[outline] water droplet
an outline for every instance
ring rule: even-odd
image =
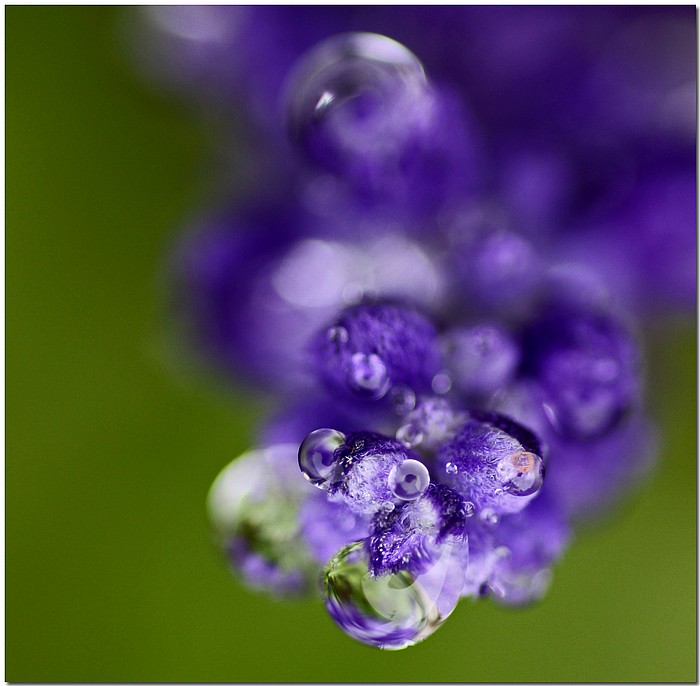
[[[403,130],[400,126],[404,109],[409,115],[411,103],[423,95],[427,85],[423,68],[416,56],[401,44],[384,36],[368,33],[347,33],[323,41],[303,56],[292,73],[288,88],[290,134],[305,151],[324,166],[335,170],[346,161],[382,153]]]
[[[439,395],[444,395],[450,391],[452,383],[449,375],[445,372],[438,372],[433,378],[431,384],[433,392]]]
[[[333,326],[328,329],[327,334],[327,338],[329,341],[334,343],[338,346],[342,345],[348,342],[349,338],[348,331],[344,327],[340,326]]]
[[[322,490],[327,490],[327,482],[333,471],[337,460],[336,450],[345,442],[345,435],[338,431],[326,428],[322,428],[312,432],[305,438],[300,447],[298,457],[299,466],[305,478],[311,483]]]
[[[413,410],[416,404],[416,396],[412,389],[404,385],[397,385],[391,389],[391,396],[396,414],[403,416]]]
[[[395,509],[395,505],[391,501],[387,501],[382,504],[382,509],[387,512],[391,512]]]
[[[397,430],[396,435],[397,440],[410,448],[419,445],[423,439],[423,435],[419,427],[414,424],[410,423],[402,426]]]
[[[389,391],[390,383],[386,367],[382,359],[377,354],[366,354],[359,352],[352,355],[347,380],[349,387],[356,395],[370,399],[380,399]]]
[[[449,462],[445,465],[445,470],[447,474],[453,475],[457,474],[459,470],[457,465],[455,463]]]
[[[342,548],[331,560],[323,571],[324,604],[331,617],[342,630],[353,638],[365,644],[385,649],[396,650],[410,646],[428,637],[443,623],[457,604],[464,581],[464,571],[458,558],[446,545],[434,563],[425,572],[415,575],[406,570],[380,576],[372,576],[369,572],[367,554],[361,541]]]
[[[488,524],[493,525],[497,524],[499,521],[499,517],[497,513],[493,510],[489,508],[485,508],[481,510],[480,515],[481,520]]]
[[[534,453],[523,451],[508,456],[499,462],[498,469],[504,480],[504,490],[511,495],[520,496],[526,496],[531,495],[539,491],[542,485],[544,472],[542,459]]]
[[[430,477],[428,469],[419,460],[407,459],[401,463],[392,467],[388,477],[388,484],[390,489],[394,495],[402,500],[410,501],[419,498],[426,490],[430,482]]]
[[[465,516],[467,517],[471,517],[474,515],[475,511],[475,506],[473,502],[469,501],[465,501],[464,506]]]

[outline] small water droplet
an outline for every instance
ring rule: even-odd
[[[464,506],[465,516],[467,517],[471,517],[474,515],[475,511],[475,507],[473,502],[469,501],[465,501]]]
[[[431,384],[433,392],[439,395],[444,395],[450,391],[452,384],[450,377],[445,371],[439,372],[433,377]]]
[[[327,334],[327,339],[332,342],[339,346],[344,344],[348,342],[349,338],[349,333],[344,327],[340,326],[333,326],[328,329]]]
[[[423,439],[423,435],[420,429],[414,424],[410,423],[402,426],[397,430],[396,435],[397,440],[399,441],[409,448],[419,445]]]
[[[481,520],[488,524],[493,525],[497,524],[499,521],[499,517],[496,512],[489,508],[485,508],[481,510],[480,515]]]
[[[327,482],[333,471],[338,458],[336,450],[345,443],[345,435],[333,429],[323,428],[311,432],[304,440],[299,449],[298,458],[299,466],[305,478],[311,483],[322,490],[327,490],[328,486]]]
[[[509,558],[511,556],[511,552],[509,548],[505,546],[500,546],[495,548],[493,552],[494,557],[501,560]]]
[[[402,500],[410,501],[419,498],[426,490],[430,482],[430,477],[428,469],[419,460],[407,459],[401,463],[392,467],[388,477],[388,484],[390,489],[394,495]]]
[[[391,501],[387,501],[382,504],[382,509],[387,512],[391,512],[395,509],[395,505]]]
[[[390,383],[386,367],[382,359],[376,354],[366,354],[359,352],[352,355],[347,378],[348,386],[358,396],[370,399],[380,399],[389,391]]]
[[[396,414],[403,416],[413,410],[416,404],[416,396],[412,389],[404,385],[396,385],[391,390],[391,397]]]
[[[449,462],[445,465],[445,470],[447,474],[453,475],[457,474],[459,470],[457,465],[455,463]]]

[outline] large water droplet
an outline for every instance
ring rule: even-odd
[[[426,87],[426,78],[419,60],[404,46],[384,36],[368,33],[348,33],[333,37],[319,44],[301,59],[291,76],[288,88],[289,126],[292,137],[315,159],[331,169],[342,167],[348,160],[383,154],[402,130],[401,123],[410,112],[411,103],[423,94]]]
[[[401,463],[392,467],[388,477],[388,484],[390,489],[395,496],[402,500],[409,501],[419,498],[426,490],[430,482],[430,477],[428,469],[419,460],[407,459]]]
[[[345,441],[345,435],[338,431],[326,428],[321,428],[310,433],[304,440],[299,449],[298,458],[299,466],[304,476],[310,483],[323,490],[327,490],[327,482],[333,471],[337,460],[336,451]]]
[[[383,397],[387,392],[390,386],[390,382],[385,364],[377,354],[366,354],[359,352],[352,355],[348,372],[347,381],[350,388],[356,395],[370,399],[378,399]]]
[[[426,572],[415,575],[405,570],[381,576],[372,576],[369,572],[367,555],[362,541],[342,548],[324,569],[323,578],[324,603],[329,614],[342,630],[353,638],[368,645],[391,650],[401,649],[417,643],[433,633],[445,620],[456,606],[464,580],[464,572],[460,560],[447,545],[434,563]]]
[[[531,495],[539,491],[542,485],[544,472],[542,459],[534,453],[522,451],[507,456],[500,461],[497,468],[504,480],[503,491],[516,496],[526,496]]]

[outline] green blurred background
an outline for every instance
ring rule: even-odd
[[[663,431],[663,457],[655,476],[619,508],[614,519],[582,533],[556,569],[552,590],[540,606],[513,612],[486,602],[464,602],[440,631],[424,644],[396,653],[382,653],[355,643],[335,628],[318,602],[280,603],[241,587],[231,576],[209,540],[203,505],[207,488],[221,467],[249,447],[261,404],[242,391],[227,394],[173,368],[165,351],[158,282],[163,253],[183,216],[202,197],[207,132],[177,105],[150,94],[125,63],[117,32],[123,8],[8,7],[6,15],[6,679],[10,681],[600,681],[695,681],[696,669],[696,325],[655,327],[649,348],[651,401]]]

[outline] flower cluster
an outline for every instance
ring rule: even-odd
[[[276,406],[259,431],[258,447],[226,466],[211,488],[207,503],[213,530],[233,569],[251,586],[288,596],[321,590],[327,612],[342,630],[362,643],[386,649],[401,649],[429,636],[466,596],[520,607],[545,596],[554,565],[571,541],[572,525],[609,505],[653,465],[656,438],[643,404],[643,363],[636,320],[661,312],[690,312],[694,306],[695,100],[693,11],[652,8],[153,7],[137,18],[137,36],[150,38],[139,58],[152,76],[228,120],[244,101],[255,151],[248,199],[200,215],[172,252],[171,304],[193,349],[226,378],[244,378],[271,393]],[[642,45],[664,45],[664,60],[652,60]],[[599,60],[601,40],[610,54]]]

